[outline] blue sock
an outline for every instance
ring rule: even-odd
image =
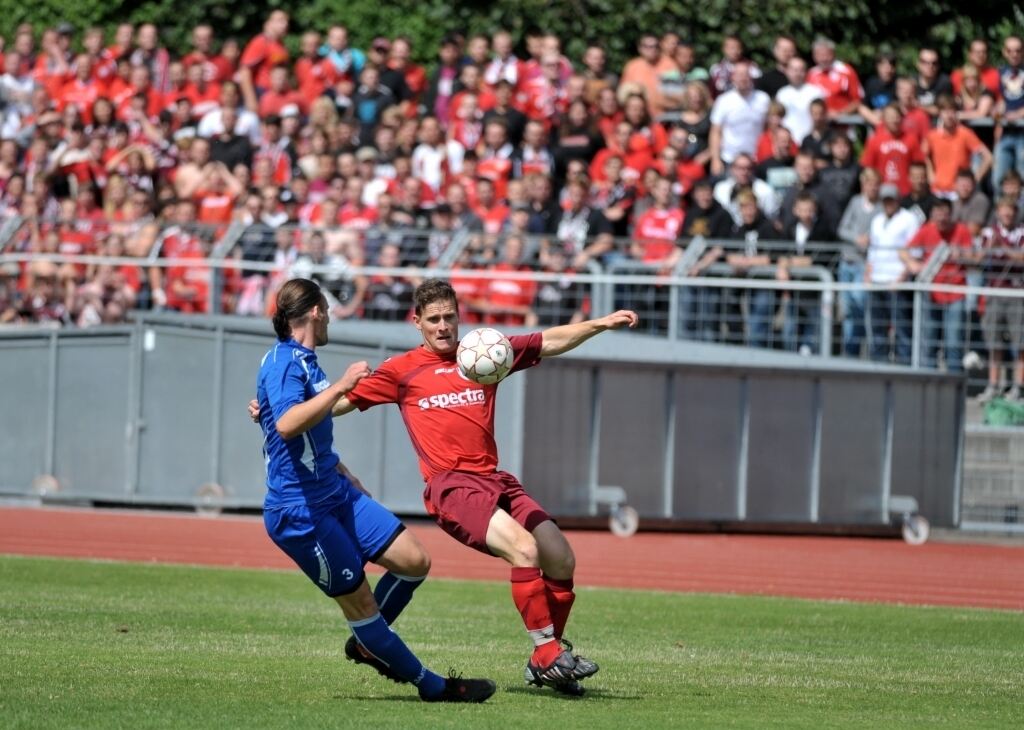
[[[399,575],[389,571],[382,576],[377,583],[374,592],[374,596],[382,616],[390,627],[410,601],[413,593],[425,580],[425,576],[413,577]]]
[[[355,637],[366,650],[389,667],[399,676],[411,682],[418,687],[421,695],[427,697],[438,697],[445,689],[445,680],[440,676],[427,670],[396,633],[392,631],[381,615],[377,613],[373,617],[355,622],[348,622]]]

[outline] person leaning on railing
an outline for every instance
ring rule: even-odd
[[[952,219],[952,205],[949,200],[940,198],[933,207],[930,220],[921,227],[899,253],[900,258],[910,275],[916,278],[922,272],[938,246],[944,245],[950,248],[945,261],[931,281],[936,284],[966,285],[965,262],[972,260],[973,239],[967,226]],[[963,371],[964,329],[966,314],[965,295],[958,293],[934,291],[927,296],[924,309],[922,366],[936,369],[938,352],[941,346],[946,371],[958,373]]]
[[[867,282],[878,285],[894,285],[906,280],[908,272],[899,255],[920,226],[919,219],[911,212],[900,207],[898,186],[890,183],[881,186],[882,211],[875,216],[871,224],[865,276]],[[909,292],[883,288],[869,293],[871,331],[870,350],[872,360],[886,362],[890,361],[890,329],[895,341],[894,356],[896,364],[909,365],[911,361],[911,330],[913,311],[913,297]]]
[[[988,384],[978,398],[982,403],[990,401],[1001,393],[1003,351],[1014,357],[1012,385],[1005,397],[1015,400],[1019,399],[1024,388],[1024,297],[1014,295],[985,297],[982,326],[988,351]],[[996,220],[981,232],[976,260],[984,264],[986,287],[1005,289],[1017,295],[1024,284],[1024,226],[1019,221],[1018,201],[1013,198],[1004,196],[996,205]]]
[[[861,283],[865,280],[865,255],[869,245],[871,224],[874,218],[881,210],[879,195],[881,176],[874,168],[864,168],[859,177],[861,192],[852,198],[846,207],[837,230],[838,238],[844,243],[837,271],[837,280],[844,284]],[[842,315],[842,353],[849,357],[859,357],[862,343],[866,334],[867,291],[859,290],[842,290],[839,296]]]

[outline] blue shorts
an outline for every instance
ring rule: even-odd
[[[347,479],[341,478],[342,488],[335,496],[314,505],[302,504],[264,510],[264,523],[269,536],[327,596],[333,597],[352,593],[363,583],[365,563],[377,560],[405,528],[403,524],[386,508],[354,487]]]

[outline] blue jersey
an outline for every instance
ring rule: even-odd
[[[331,414],[303,434],[286,440],[277,432],[275,424],[291,407],[311,399],[331,385],[326,375],[319,366],[315,352],[292,340],[277,343],[263,358],[257,380],[257,398],[260,410],[260,424],[263,431],[268,490],[264,504],[265,508],[318,503],[342,489],[344,484],[336,470],[340,457],[333,451],[333,427]]]

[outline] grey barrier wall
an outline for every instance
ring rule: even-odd
[[[622,486],[641,516],[686,522],[848,525],[887,525],[890,521],[889,498],[897,495],[915,497],[922,513],[936,526],[954,526],[959,520],[963,384],[949,376],[927,377],[889,367],[873,371],[819,370],[763,364],[725,365],[712,362],[611,364],[601,361],[559,359],[530,372],[527,381],[524,480],[542,503],[557,514],[594,514],[594,485]]]
[[[554,515],[591,516],[602,513],[601,486],[619,486],[641,517],[683,522],[851,525],[889,524],[889,496],[916,497],[922,513],[938,527],[959,523],[963,380],[931,372],[690,343],[670,343],[651,337],[616,333],[592,340],[576,351],[506,380],[500,388],[496,432],[503,468],[513,471]],[[260,431],[247,417],[245,405],[255,392],[256,368],[274,339],[267,323],[239,318],[144,315],[132,326],[89,330],[6,330],[0,333],[0,393],[6,417],[0,420],[0,492],[29,495],[45,489],[55,498],[147,504],[203,504],[213,484],[224,493],[217,501],[227,507],[258,507],[265,491]],[[345,463],[381,501],[399,513],[422,514],[422,480],[398,410],[388,405],[335,420],[335,443]],[[419,342],[410,324],[348,323],[331,327],[332,344],[318,350],[324,371],[336,378],[350,362],[363,358],[374,364]]]

